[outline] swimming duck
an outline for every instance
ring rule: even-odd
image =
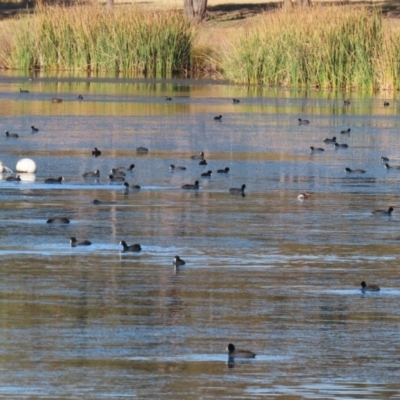
[[[384,101],[384,107],[388,107],[390,104],[388,101]]]
[[[70,240],[71,247],[82,246],[87,246],[92,244],[89,240],[85,240],[81,241],[78,242],[76,238],[75,237],[71,237]]]
[[[149,151],[149,149],[144,147],[138,147],[137,149],[136,147],[136,152],[139,154],[147,154]]]
[[[132,171],[135,167],[135,165],[134,164],[130,164],[130,166],[129,167],[119,166],[121,167],[116,167],[115,170],[120,171],[124,171],[124,170],[128,171]]]
[[[310,123],[310,121],[305,119],[298,118],[299,125],[306,125]]]
[[[346,144],[344,144],[334,143],[335,147],[335,149],[346,148],[350,147]]]
[[[108,177],[111,181],[116,182],[121,182],[125,181],[125,177],[121,176],[115,176],[110,174]]]
[[[134,185],[130,186],[128,182],[125,182],[124,184],[125,188],[125,191],[128,192],[130,188],[131,189],[138,190],[142,188],[138,185]]]
[[[324,141],[324,143],[332,143],[332,144],[336,143],[336,137],[332,137],[332,139],[328,138],[327,137]]]
[[[126,173],[121,170],[121,171],[115,168],[112,168],[110,171],[110,175],[111,173],[114,177],[119,176],[125,177],[126,175]]]
[[[101,171],[97,170],[94,172],[87,172],[82,174],[84,175],[81,175],[85,178],[94,177],[98,177],[100,176],[100,172]]]
[[[124,246],[123,247],[123,252],[139,252],[141,251],[141,247],[140,244],[133,244],[129,246],[127,245],[125,241],[120,241],[120,245]]]
[[[202,152],[199,154],[191,156],[191,159],[194,160],[203,160],[204,158],[204,152]]]
[[[83,100],[83,96],[82,95],[78,95],[78,97],[76,97],[80,100]]]
[[[255,358],[256,354],[250,351],[246,350],[236,350],[234,345],[231,343],[230,343],[227,348],[229,358]]]
[[[21,181],[21,179],[19,175],[15,176],[17,177],[10,176],[6,178],[6,181],[13,182],[17,182]]]
[[[384,166],[386,169],[400,169],[400,165],[392,166],[391,166],[387,163],[385,163]]]
[[[52,98],[52,103],[62,103],[63,100],[60,98]]]
[[[206,172],[201,174],[201,177],[206,177],[211,178],[212,172],[211,170],[210,170]]]
[[[111,201],[112,202],[107,202],[101,201],[97,199],[94,199],[93,202],[93,204],[98,205],[108,205],[117,204],[117,202]]]
[[[345,106],[349,106],[350,105],[350,101],[351,100],[347,99],[343,101],[344,105]]]
[[[185,265],[185,261],[178,256],[175,256],[174,258],[173,265],[175,265],[177,267]]]
[[[233,104],[237,104],[241,102],[239,101],[241,100],[233,98],[233,100],[232,98]]]
[[[182,189],[191,190],[195,190],[199,189],[199,182],[197,179],[194,184],[186,184],[182,186]]]
[[[312,146],[310,146],[311,153],[324,152],[324,149],[322,148],[315,148]]]
[[[63,217],[54,217],[56,218],[51,218],[46,221],[46,223],[63,224],[69,224],[70,222],[71,221],[67,218]]]
[[[172,170],[186,170],[186,167],[182,166],[176,166],[172,164],[170,166],[171,171]]]
[[[9,133],[9,131],[5,131],[5,135],[8,137],[17,138],[20,136],[16,133]]]
[[[297,196],[297,200],[302,201],[309,199],[309,194],[305,192],[306,193],[302,193]]]
[[[34,132],[38,132],[39,130],[39,129],[32,125],[31,127],[31,131]]]
[[[382,156],[381,158],[381,162],[384,163],[386,163],[390,161],[388,157],[386,157]]]
[[[215,115],[214,120],[221,121],[222,121],[222,115],[218,115],[220,116],[216,116]]]
[[[230,188],[229,191],[231,194],[244,194],[244,189],[245,191],[246,185],[244,184],[240,187],[242,188]]]
[[[367,285],[364,280],[363,282],[362,280],[361,285],[361,291],[379,291],[380,289],[380,287],[376,285],[372,284],[373,285]]]
[[[49,178],[45,179],[44,183],[49,184],[61,184],[63,180],[66,180],[61,176],[58,178]]]
[[[394,209],[393,207],[389,207],[387,211],[383,210],[376,210],[372,212],[373,215],[380,216],[391,216],[392,213]]]
[[[344,134],[350,134],[351,130],[351,128],[346,129],[348,130],[343,130],[339,133]]]
[[[172,101],[172,98],[167,96],[165,96],[165,100],[168,101]]]
[[[20,90],[19,88],[20,93],[29,93],[29,91],[28,90],[24,90],[20,88]]]
[[[351,173],[366,173],[366,171],[362,169],[357,169],[353,170],[347,167],[345,169],[346,172]]]
[[[207,165],[207,161],[205,159],[201,161],[200,160],[199,165]]]
[[[96,146],[92,152],[92,155],[96,157],[100,156],[102,154],[100,150],[99,150]]]
[[[230,169],[228,168],[230,167],[226,167],[223,169],[219,169],[218,168],[217,173],[228,173]]]

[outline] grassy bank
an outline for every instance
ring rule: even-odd
[[[94,4],[93,5],[74,7],[37,7],[34,14],[15,20],[8,24],[10,42],[7,46],[3,46],[2,55],[3,64],[8,68],[29,69],[47,69],[131,71],[159,76],[167,76],[175,71],[191,69],[194,35],[187,20],[177,11],[157,11],[145,10],[137,6],[121,6],[110,9]]]
[[[394,29],[382,16],[378,10],[351,6],[314,6],[310,8],[293,7],[287,10],[278,8],[249,18],[228,21],[214,18],[196,28],[196,33],[180,11],[130,5],[123,5],[108,9],[97,4],[83,6],[67,7],[37,7],[34,14],[2,22],[4,40],[0,40],[0,61],[5,67],[23,69],[51,69],[119,71],[147,74],[153,76],[170,76],[172,72],[186,70],[207,72],[209,76],[223,78],[237,83],[292,86],[313,86],[329,88],[385,89],[389,90],[400,89],[400,28]]]
[[[222,76],[234,82],[260,84],[294,86],[311,86],[341,88],[357,87],[363,89],[400,89],[400,33],[394,31],[386,24],[378,10],[370,10],[360,7],[344,6],[315,6],[311,8],[297,8],[266,13],[259,17],[257,22],[248,29],[237,32],[235,37],[225,48],[221,62]]]

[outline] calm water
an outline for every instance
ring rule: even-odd
[[[0,135],[0,160],[12,170],[22,156],[34,159],[38,172],[19,183],[0,181],[0,335],[0,397],[9,399],[122,398],[205,399],[242,398],[400,399],[399,331],[400,327],[400,273],[398,259],[400,251],[400,170],[385,170],[379,158],[388,156],[392,165],[400,165],[400,105],[389,96],[390,106],[383,108],[383,97],[313,91],[262,90],[204,82],[36,78],[1,75],[0,80],[0,131],[18,132],[18,140]],[[126,178],[131,185],[139,184],[142,190],[125,195],[122,184],[110,184],[107,177],[112,167],[136,165]],[[256,360],[228,363],[226,348],[229,342],[257,353]],[[120,240],[142,245],[140,254],[121,253]],[[361,294],[360,281],[381,285],[380,293]],[[93,241],[93,246],[70,248],[70,236]],[[350,148],[338,151],[322,140],[334,136]],[[68,226],[46,224],[47,219],[60,215],[72,219]],[[392,217],[373,217],[370,211],[395,207]],[[208,165],[203,167],[189,157],[204,150]],[[228,189],[246,184],[246,196],[232,196]],[[200,180],[198,192],[182,191],[181,185]],[[83,180],[82,173],[100,169],[99,180]],[[44,178],[64,176],[63,185],[45,185]],[[175,272],[171,260],[179,254],[187,263]],[[346,174],[345,167],[366,169],[366,174]],[[149,155],[138,156],[135,149],[141,145],[150,148]],[[309,146],[326,148],[323,154],[310,155]],[[310,192],[310,199],[300,203],[296,198],[301,192]],[[187,171],[169,171],[170,164],[187,166]],[[90,155],[95,145],[103,152],[98,159]],[[310,126],[297,125],[297,118],[310,119]],[[211,179],[199,178],[208,169],[214,172]],[[230,167],[229,174],[216,174],[216,169]],[[65,99],[61,105],[50,103],[55,96]],[[39,126],[40,132],[31,134],[30,125]],[[351,100],[350,107],[343,107],[343,97]],[[94,198],[108,203],[94,206]],[[349,137],[339,132],[351,127]],[[239,98],[241,104],[232,104],[232,97]],[[222,113],[222,123],[212,119]],[[20,95],[19,88],[31,91]]]

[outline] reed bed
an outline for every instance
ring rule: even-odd
[[[387,26],[378,10],[369,10],[363,7],[341,6],[314,6],[310,8],[283,9],[272,13],[264,13],[250,29],[236,32],[236,37],[225,48],[221,61],[221,70],[224,78],[236,82],[251,84],[258,84],[292,86],[312,86],[332,88],[389,89],[400,89],[400,32],[394,32]]]
[[[13,44],[6,47],[6,52],[1,55],[5,67],[23,69],[48,69],[114,71],[130,71],[155,76],[169,76],[175,71],[191,69],[194,36],[194,32],[186,18],[178,11],[163,11],[145,10],[137,6],[123,6],[108,8],[96,4],[72,7],[55,6],[38,6],[33,15],[16,20],[12,26]]]

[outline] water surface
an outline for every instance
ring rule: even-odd
[[[275,89],[265,90],[195,81],[156,81],[90,78],[24,77],[6,73],[0,77],[0,131],[18,132],[19,139],[0,137],[0,160],[11,169],[22,156],[34,159],[39,170],[19,183],[5,181],[7,174],[0,175],[0,299],[1,303],[0,396],[7,398],[195,398],[254,398],[395,399],[400,397],[398,349],[400,282],[397,259],[399,251],[399,171],[384,169],[380,156],[389,156],[391,165],[400,165],[398,128],[400,124],[396,100],[388,98],[391,105],[384,109],[382,96]],[[136,165],[126,178],[131,185],[139,184],[142,190],[125,192],[121,183],[111,184],[108,178],[111,167]],[[228,343],[257,352],[256,360],[229,362],[225,350]],[[120,240],[142,244],[142,253],[121,253]],[[381,285],[381,292],[363,294],[359,289],[361,280]],[[69,237],[92,240],[93,246],[70,248]],[[333,136],[350,147],[339,151],[322,141]],[[46,224],[47,218],[65,216],[72,220],[67,226]],[[395,207],[392,217],[373,217],[372,210]],[[228,189],[246,184],[246,196],[232,196]],[[208,165],[201,166],[190,157],[204,150]],[[183,191],[181,185],[200,180],[199,191]],[[82,173],[100,169],[100,179],[84,180]],[[45,178],[64,176],[62,185],[45,185]],[[175,271],[171,260],[179,254],[187,263]],[[365,174],[346,174],[345,167],[365,169]],[[323,154],[310,155],[309,146],[326,148]],[[138,146],[149,147],[149,154],[140,156],[135,152]],[[187,171],[169,171],[170,164],[187,166]],[[298,202],[298,193],[310,192],[308,201]],[[90,155],[95,145],[103,152],[97,159]],[[211,180],[199,177],[206,170],[213,170]],[[310,125],[298,125],[297,118],[310,119]],[[51,104],[51,97],[62,97],[63,104]],[[217,174],[216,169],[230,167],[229,174]],[[31,134],[30,125],[39,126],[40,132]],[[342,99],[350,97],[351,105],[344,108]],[[339,132],[351,127],[350,136]],[[19,87],[29,90],[29,94],[19,93]],[[107,203],[95,206],[94,198]],[[213,119],[222,114],[222,123]]]

